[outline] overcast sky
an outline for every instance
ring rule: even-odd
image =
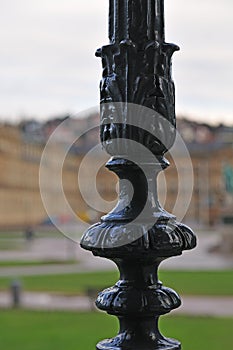
[[[78,112],[98,104],[99,100],[98,86],[101,75],[101,61],[94,56],[95,49],[107,43],[107,28],[108,0],[0,0],[0,111],[1,118],[14,119],[33,116],[43,119],[66,112]],[[174,55],[173,64],[173,76],[176,82],[177,94],[177,112],[211,122],[224,122],[233,123],[233,46],[232,42],[233,28],[233,0],[214,1],[210,0],[166,0],[166,41],[177,43],[182,50]]]

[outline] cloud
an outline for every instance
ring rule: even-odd
[[[85,108],[98,104],[99,97],[98,86],[101,75],[101,63],[94,55],[95,49],[108,42],[107,35],[107,28],[108,0],[86,2],[82,0],[0,0],[1,9],[0,18],[1,23],[0,42],[0,115],[15,117],[21,113],[36,115],[46,119],[48,115],[69,110],[76,112]],[[190,1],[180,0],[172,1],[166,0],[166,33],[167,41],[174,42],[181,46],[181,52],[175,55],[173,73],[177,87],[177,112],[194,112],[208,116],[210,121],[221,113],[221,116],[232,116],[233,106],[232,92],[233,88],[233,51],[231,43],[231,36],[233,27],[232,16],[233,4],[231,0],[223,0],[217,3],[210,0],[202,0]]]

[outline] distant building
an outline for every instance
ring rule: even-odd
[[[39,184],[39,172],[41,156],[44,149],[44,143],[34,142],[23,133],[19,128],[12,126],[0,126],[0,229],[9,228],[21,228],[38,225],[44,222],[49,222],[47,214],[42,202]],[[69,212],[65,208],[64,203],[59,186],[60,180],[61,164],[60,157],[62,146],[62,142],[57,144],[51,152],[49,159],[44,170],[46,182],[43,187],[46,188],[46,198],[52,212],[52,216],[58,220],[69,220]],[[91,213],[90,209],[83,199],[78,186],[78,169],[82,159],[80,155],[69,153],[66,158],[62,167],[62,186],[66,199],[74,213],[81,218],[84,217],[91,222]],[[111,184],[110,177],[110,173],[105,169],[101,169],[98,175],[99,181],[99,190],[106,199],[111,198],[110,190],[110,186],[106,186],[105,180],[109,178],[106,183]],[[97,160],[95,156],[87,165],[86,174],[83,178],[82,184],[83,190],[90,188],[90,180],[91,168]]]
[[[65,196],[75,215],[91,222],[96,220],[104,213],[110,210],[117,196],[116,191],[117,180],[115,175],[106,170],[103,165],[107,158],[105,154],[92,152],[89,156],[89,160],[82,169],[81,183],[78,183],[78,173],[87,153],[99,143],[98,114],[94,113],[88,117],[80,120],[66,117],[55,119],[43,124],[33,121],[21,123],[18,127],[1,125],[0,130],[0,228],[15,228],[32,226],[49,221],[41,199],[39,184],[39,171],[41,156],[48,139],[58,126],[56,147],[52,150],[45,169],[45,179],[46,197],[52,209],[52,216],[65,220],[69,220],[69,214],[59,193],[58,184],[60,180],[61,151],[72,139],[74,142],[65,160],[62,170],[62,183]],[[186,145],[191,157],[192,163],[191,170],[188,165],[189,155],[181,152],[177,149],[173,159],[168,153],[168,157],[172,165],[159,177],[159,196],[166,209],[179,217],[185,215],[184,220],[189,223],[193,223],[202,226],[214,225],[219,223],[223,214],[226,197],[226,192],[224,180],[224,168],[226,164],[233,168],[233,128],[223,126],[213,127],[208,125],[181,119],[178,122],[178,129]],[[194,188],[188,204],[187,200],[190,193],[192,169],[194,174]],[[76,140],[77,134],[82,134],[80,138]]]
[[[224,212],[224,204],[226,201],[226,193],[224,181],[224,165],[227,164],[233,168],[233,128],[220,125],[221,126],[214,127],[204,124],[178,119],[178,130],[184,140],[190,155],[192,162],[194,178],[194,185],[192,197],[185,217],[185,221],[204,226],[212,226],[220,223]],[[175,214],[185,213],[184,208],[180,208],[187,198],[185,193],[185,189],[189,189],[191,185],[190,180],[190,169],[187,167],[188,161],[184,159],[179,159],[179,154],[175,160],[180,164],[181,174],[180,172],[181,197],[177,203]],[[173,211],[174,203],[177,197],[178,187],[174,183],[175,164],[166,171],[168,191],[166,205],[169,210]]]

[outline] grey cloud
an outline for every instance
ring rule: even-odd
[[[10,0],[6,1],[0,0],[1,11],[0,16],[1,25],[0,42],[0,115],[18,115],[23,111],[28,114],[35,114],[45,118],[49,114],[66,110],[76,111],[98,104],[98,82],[101,76],[101,62],[94,57],[94,50],[100,46],[107,43],[107,22],[108,0],[94,0],[87,2],[80,0]],[[232,93],[233,89],[232,63],[233,53],[231,34],[233,29],[232,16],[233,4],[231,0],[223,0],[217,3],[210,0],[200,0],[192,1],[178,0],[172,1],[166,0],[166,9],[167,39],[181,46],[181,52],[174,55],[174,66],[173,73],[177,86],[177,112],[195,111],[200,114],[207,115],[209,110],[210,120],[221,111],[226,115],[232,115],[233,107]]]

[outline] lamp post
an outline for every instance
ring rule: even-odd
[[[102,58],[103,68],[103,76],[101,82],[101,141],[104,148],[112,157],[106,167],[116,173],[119,178],[119,202],[112,212],[102,218],[100,222],[90,228],[82,237],[81,246],[85,249],[92,251],[94,255],[110,259],[115,262],[120,272],[120,278],[116,285],[100,293],[96,302],[97,307],[119,318],[120,328],[118,335],[114,338],[100,342],[97,346],[98,350],[180,349],[180,342],[166,338],[160,333],[158,326],[159,317],[180,306],[181,302],[176,292],[162,285],[158,278],[158,268],[160,263],[169,257],[181,255],[183,250],[193,249],[196,245],[196,239],[191,229],[176,221],[175,217],[164,210],[160,205],[157,194],[156,178],[160,171],[165,169],[169,164],[163,156],[173,145],[176,133],[175,102],[174,84],[171,77],[171,59],[173,52],[179,49],[176,45],[165,43],[164,26],[164,0],[110,0],[109,23],[109,44],[96,51],[98,56]]]

